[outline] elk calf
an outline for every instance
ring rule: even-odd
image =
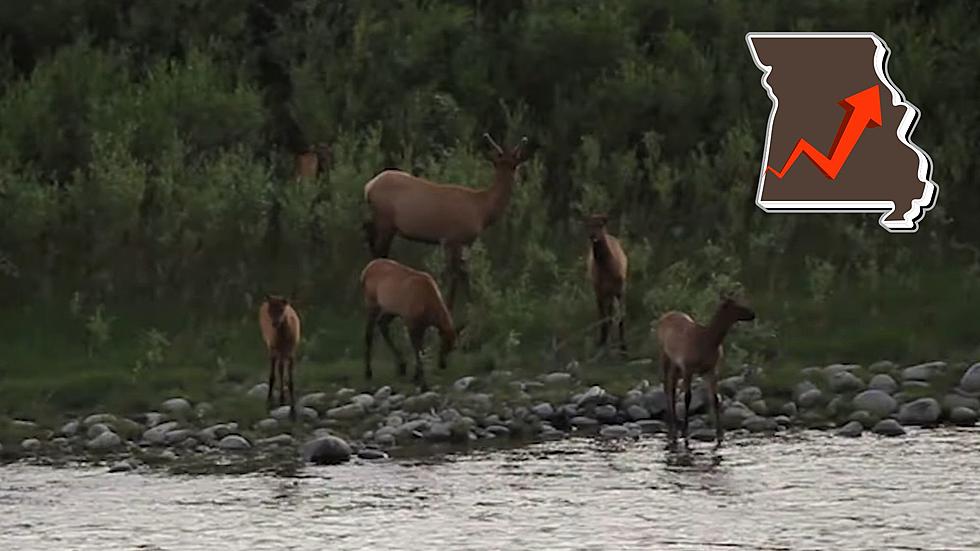
[[[486,189],[474,189],[462,186],[438,184],[399,170],[384,170],[364,185],[364,196],[370,210],[370,219],[364,223],[365,237],[374,258],[387,258],[395,235],[411,241],[443,245],[447,259],[447,275],[450,282],[448,301],[449,309],[453,308],[458,282],[466,282],[463,252],[481,233],[501,216],[510,200],[518,166],[528,159],[526,148],[527,138],[511,150],[502,149],[488,134],[483,134],[495,152],[490,158],[494,168],[493,184]]]
[[[755,319],[755,314],[752,310],[730,298],[724,298],[707,326],[696,323],[689,315],[676,311],[666,312],[656,323],[657,340],[660,347],[665,392],[667,397],[667,419],[670,439],[676,438],[676,391],[679,379],[683,383],[685,410],[682,436],[687,440],[689,412],[692,395],[691,386],[693,377],[700,375],[707,381],[716,429],[716,441],[720,445],[723,435],[719,412],[718,379],[723,355],[722,342],[730,328],[738,321],[750,321]]]
[[[279,404],[283,405],[288,372],[288,388],[291,419],[295,420],[294,366],[296,349],[300,341],[301,328],[299,316],[286,298],[274,295],[267,295],[259,310],[259,323],[263,339],[266,345],[270,360],[267,401],[267,407],[271,407],[274,387],[277,371],[279,386]]]
[[[328,144],[320,144],[308,146],[294,156],[294,179],[298,180],[303,179],[313,179],[317,177],[320,172],[329,168],[331,157],[331,151]]]
[[[628,273],[628,260],[618,239],[607,232],[606,227],[608,217],[603,214],[594,214],[585,219],[591,245],[586,257],[587,271],[591,280],[596,297],[600,327],[597,347],[603,347],[606,343],[612,320],[614,303],[617,311],[620,350],[625,356],[626,348],[624,333],[625,306],[623,301],[625,293]]]
[[[400,375],[406,375],[406,362],[390,337],[389,328],[391,321],[396,317],[401,317],[408,330],[415,356],[415,382],[423,389],[427,388],[423,374],[422,355],[426,330],[430,327],[436,327],[441,337],[439,364],[440,369],[446,369],[446,358],[455,345],[457,333],[453,326],[452,318],[435,281],[430,274],[413,269],[389,259],[375,259],[368,263],[361,273],[361,284],[367,311],[367,322],[365,334],[365,378],[370,380],[372,376],[371,359],[375,324],[379,327],[383,338],[395,357]]]

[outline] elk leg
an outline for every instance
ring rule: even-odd
[[[675,399],[674,370],[670,360],[666,354],[661,354],[662,367],[663,371],[663,382],[665,394],[667,399],[666,418],[668,429],[668,434],[671,439],[676,438],[676,421],[675,412],[676,412]]]
[[[285,404],[285,382],[284,378],[285,372],[285,367],[286,359],[280,357],[277,363],[279,394],[279,398],[277,402],[277,405],[281,406]]]
[[[272,406],[273,390],[275,382],[276,358],[276,354],[270,354],[270,360],[268,381],[267,402],[267,409],[271,409]]]
[[[447,308],[452,313],[459,284],[466,277],[463,268],[462,249],[460,246],[447,244],[445,248],[447,259],[447,277],[450,286],[448,295]]]
[[[396,233],[393,227],[379,223],[377,219],[373,217],[363,224],[363,228],[366,240],[371,253],[374,258],[387,258],[390,252],[391,245]]]
[[[396,359],[399,375],[404,376],[407,372],[407,365],[401,353],[393,341],[390,335],[390,324],[393,320],[395,316],[386,314],[381,316],[378,321],[379,330],[386,344]]]
[[[687,441],[688,435],[688,427],[690,415],[690,406],[692,399],[692,393],[691,384],[693,376],[686,376],[684,379],[684,390],[685,394],[684,396],[685,404],[683,428],[683,437],[685,441]]]
[[[723,428],[720,421],[720,401],[718,392],[717,371],[713,371],[707,375],[707,382],[712,404],[713,416],[716,432],[716,442],[719,447],[723,439]]]
[[[625,330],[624,326],[625,320],[625,305],[622,296],[617,296],[618,316],[618,329],[620,344],[620,349],[623,356],[627,356],[627,347],[625,339]]]
[[[606,343],[610,326],[609,314],[610,308],[609,301],[601,294],[597,294],[597,302],[600,328],[599,326],[599,334],[596,346],[597,349],[602,348]]]
[[[371,364],[373,344],[374,327],[380,312],[378,308],[369,308],[367,315],[367,322],[365,330],[365,368],[364,375],[366,380],[371,380],[373,376]]]
[[[425,326],[415,325],[410,328],[410,336],[414,350],[416,366],[414,378],[415,381],[423,391],[427,390],[427,385],[425,381],[422,357],[422,351],[424,346]]]
[[[290,408],[290,418],[294,423],[296,419],[295,400],[294,373],[294,357],[290,356],[287,361],[288,379],[289,402]]]

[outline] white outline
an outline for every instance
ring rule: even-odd
[[[918,223],[935,205],[938,195],[938,187],[932,179],[933,164],[930,155],[909,140],[921,114],[918,108],[906,100],[905,96],[889,77],[886,64],[891,52],[884,40],[873,32],[750,32],[744,35],[755,65],[763,72],[761,83],[773,103],[768,122],[761,170],[757,188],[756,204],[765,212],[814,213],[884,212],[878,223],[891,233],[915,233],[918,229]],[[896,209],[895,201],[765,201],[761,199],[766,173],[773,124],[778,107],[778,101],[767,81],[773,66],[763,65],[751,40],[757,37],[790,38],[869,38],[877,45],[874,59],[876,73],[879,79],[891,92],[893,106],[905,105],[906,111],[897,129],[897,138],[916,153],[919,159],[917,177],[924,185],[921,197],[912,201],[912,205],[901,221],[885,221]]]

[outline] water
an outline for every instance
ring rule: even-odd
[[[854,440],[814,432],[730,441],[716,453],[710,443],[693,443],[690,454],[666,452],[663,438],[614,443],[579,438],[516,449],[450,456],[434,461],[400,460],[304,468],[297,476],[237,475],[106,474],[105,468],[57,468],[19,464],[0,467],[0,549],[146,550],[365,549],[669,549],[868,549],[980,549],[980,512],[975,501],[980,492],[979,431],[945,429],[915,432],[904,438],[888,439],[867,436]]]

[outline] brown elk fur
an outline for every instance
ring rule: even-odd
[[[593,214],[586,219],[586,225],[589,231],[590,247],[586,257],[587,271],[592,283],[597,302],[600,327],[597,346],[601,347],[606,343],[612,319],[614,303],[618,311],[618,328],[621,351],[625,354],[626,350],[624,323],[625,313],[624,299],[628,274],[628,259],[618,239],[606,231],[607,216],[602,214]]]
[[[300,318],[288,299],[274,295],[268,295],[261,305],[259,311],[259,325],[270,359],[270,367],[268,385],[267,406],[271,407],[274,387],[278,371],[279,393],[279,404],[283,405],[287,380],[291,418],[295,418],[294,367],[296,350],[301,338]]]
[[[676,390],[679,382],[684,386],[685,413],[683,425],[683,437],[687,439],[692,379],[699,374],[707,381],[716,429],[717,443],[721,442],[723,433],[720,421],[718,386],[718,379],[723,355],[722,342],[730,329],[737,321],[750,321],[755,319],[755,312],[731,298],[724,298],[708,325],[697,324],[688,314],[676,311],[666,312],[656,323],[656,333],[661,352],[665,393],[668,401],[667,408],[668,429],[672,440],[676,434]]]
[[[294,179],[298,180],[303,179],[316,179],[320,173],[328,169],[331,161],[331,151],[329,146],[325,144],[318,144],[315,146],[309,146],[294,156]]]
[[[390,337],[389,326],[395,317],[400,317],[407,327],[415,355],[415,380],[422,388],[426,388],[421,355],[426,331],[430,327],[435,327],[441,335],[441,347],[439,359],[440,369],[446,369],[446,358],[455,345],[457,332],[453,325],[452,317],[444,302],[438,286],[430,274],[411,268],[389,259],[373,259],[362,271],[360,280],[367,310],[367,323],[365,335],[365,379],[372,379],[371,359],[375,324],[379,327],[382,337],[395,357],[400,375],[406,375],[406,362]]]
[[[492,186],[484,189],[473,189],[461,186],[440,184],[397,170],[384,170],[364,186],[364,195],[371,211],[371,219],[363,224],[371,254],[376,258],[387,258],[395,235],[414,241],[445,246],[450,284],[448,305],[451,310],[455,301],[457,281],[466,279],[463,263],[463,250],[500,217],[510,200],[518,166],[527,159],[526,137],[519,145],[508,151],[496,144],[488,134],[484,134],[495,150],[492,159],[494,173]]]

